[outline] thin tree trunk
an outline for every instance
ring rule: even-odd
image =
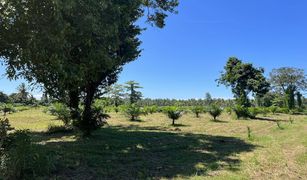
[[[175,119],[173,119],[172,124],[174,127],[175,123]]]

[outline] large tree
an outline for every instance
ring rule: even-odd
[[[127,83],[126,81],[125,89],[126,87],[128,98],[129,96],[130,104],[134,104],[142,98],[142,93],[137,90],[142,88],[139,83],[138,83],[134,81],[128,81]]]
[[[96,120],[92,118],[92,102],[100,88],[104,88],[117,81],[117,76],[125,64],[137,59],[141,52],[139,48],[141,42],[138,38],[143,29],[135,23],[145,15],[150,23],[161,28],[165,26],[165,19],[169,13],[174,13],[179,0],[80,0],[76,1],[58,0],[7,0],[0,3],[0,55],[7,66],[7,73],[10,78],[22,76],[28,80],[42,85],[49,95],[68,104],[72,111],[72,117],[76,119],[80,128],[87,134],[97,127]],[[79,101],[83,101],[84,109],[79,119],[79,112]]]
[[[273,69],[271,73],[270,74],[270,82],[276,91],[282,92],[285,98],[285,104],[289,107],[287,108],[293,109],[295,106],[295,95],[297,92],[306,91],[307,87],[307,79],[304,70],[302,69],[287,67],[283,67],[278,69]]]
[[[114,84],[114,85],[108,87],[107,90],[107,94],[110,99],[111,99],[112,103],[115,107],[115,111],[118,112],[118,107],[123,103],[123,99],[125,94],[124,93],[124,89],[123,85],[118,84]]]
[[[269,89],[270,84],[266,80],[263,74],[265,69],[261,68],[256,68],[250,63],[244,63],[236,57],[230,57],[224,69],[225,70],[222,74],[219,80],[218,79],[219,84],[222,84],[226,86],[230,86],[236,100],[237,104],[241,105],[245,107],[250,107],[250,102],[248,96],[251,92],[256,98],[256,96],[260,97],[267,93]]]

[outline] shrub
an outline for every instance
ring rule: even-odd
[[[250,127],[247,127],[247,129],[248,139],[251,140],[252,138],[252,131]]]
[[[280,121],[276,121],[277,127],[281,130],[285,129],[281,126],[281,122]]]
[[[92,113],[93,113],[92,117],[96,120],[96,127],[98,128],[106,124],[108,124],[107,121],[110,117],[107,113],[106,109],[108,110],[110,109],[108,109],[103,105],[105,104],[98,104],[94,103],[92,109]]]
[[[153,114],[158,112],[158,107],[156,106],[148,106],[144,107],[144,110],[146,113]]]
[[[269,108],[271,113],[276,114],[278,110],[278,107],[276,106],[272,106]]]
[[[230,116],[232,113],[232,108],[230,107],[226,107],[225,109],[225,113],[226,111]]]
[[[14,129],[15,128],[12,128],[10,124],[8,119],[6,118],[1,119],[0,117],[0,155],[2,154],[1,152],[3,151],[5,143],[6,143],[8,136],[8,132]]]
[[[175,121],[179,119],[181,116],[182,118],[183,112],[183,111],[179,109],[180,108],[173,106],[169,106],[171,107],[165,107],[163,111],[165,112],[163,113],[166,113],[169,118],[172,119],[172,123],[173,127],[175,125]]]
[[[139,119],[138,118],[142,115],[146,114],[142,108],[135,104],[130,104],[132,105],[129,105],[123,108],[125,109],[123,110],[126,115],[128,116],[131,121],[135,121]]]
[[[255,119],[256,117],[260,112],[259,108],[255,107],[251,107],[249,108],[248,109],[248,117],[252,119]]]
[[[11,104],[5,104],[1,106],[0,109],[4,114],[5,117],[7,113],[12,113],[16,111],[13,105]]]
[[[202,106],[195,106],[191,108],[191,110],[195,115],[198,119],[200,116],[199,115],[204,112],[205,112],[205,108]]]
[[[265,107],[261,107],[263,108],[259,108],[259,113],[262,114],[264,115],[262,116],[267,116],[267,115],[270,111],[270,109]]]
[[[210,115],[214,118],[215,121],[217,117],[220,116],[223,110],[218,106],[216,105],[212,105],[211,107],[210,105],[209,111],[208,111]]]
[[[233,110],[234,110],[235,113],[238,119],[243,118],[249,118],[249,113],[248,108],[242,107],[244,106],[236,105]]]
[[[48,108],[48,112],[53,115],[57,116],[58,119],[63,121],[63,122],[65,126],[69,126],[71,122],[71,117],[69,108],[65,105],[61,103],[54,103]]]
[[[51,173],[51,171],[55,168],[52,157],[48,152],[39,145],[33,144],[29,135],[27,131],[18,131],[10,136],[12,142],[2,157],[1,168],[1,172],[5,179],[34,179],[39,176],[45,176]]]
[[[278,113],[287,114],[291,111],[287,108],[278,108],[276,112]]]

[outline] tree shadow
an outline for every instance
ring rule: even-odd
[[[213,122],[218,123],[230,123],[227,121],[225,121],[217,119],[216,120],[212,119],[214,120],[210,120]]]
[[[251,120],[255,120],[266,121],[273,122],[279,122],[288,121],[286,120],[278,119],[263,117],[257,117]]]
[[[179,124],[176,124],[172,125],[169,126],[173,127],[189,127],[191,125]]]
[[[115,127],[111,127],[96,131],[91,138],[85,139],[78,138],[74,141],[47,141],[53,138],[61,138],[61,135],[54,135],[50,136],[38,133],[32,133],[37,143],[43,144],[51,151],[56,154],[57,158],[56,162],[57,170],[53,175],[57,177],[72,179],[147,179],[145,178],[157,179],[166,178],[171,179],[179,176],[184,177],[194,176],[195,174],[207,175],[211,171],[215,171],[221,169],[235,171],[239,169],[240,161],[237,156],[240,153],[252,151],[256,146],[234,137],[216,136],[197,134],[145,131],[132,131],[127,128]]]

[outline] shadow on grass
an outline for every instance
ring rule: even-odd
[[[175,125],[170,125],[170,127],[189,127],[191,125],[178,124],[173,124]]]
[[[274,122],[279,122],[288,121],[286,120],[276,119],[272,118],[262,117],[257,117],[251,120],[255,120],[265,121]]]
[[[235,156],[240,153],[252,151],[256,147],[237,138],[231,137],[205,135],[163,132],[143,131],[132,131],[127,128],[115,127],[110,128],[105,128],[95,132],[91,138],[85,139],[78,139],[72,142],[67,141],[47,142],[45,144],[51,151],[57,154],[57,172],[53,175],[60,178],[77,179],[143,179],[150,178],[154,179],[167,178],[173,178],[178,176],[187,177],[197,174],[206,175],[208,172],[223,169],[234,171],[239,170],[240,160]],[[55,138],[62,138],[58,135],[49,136],[35,133],[34,135],[37,142],[46,141]]]
[[[216,120],[212,119],[211,122],[220,123],[230,123],[227,121],[225,121],[217,119]]]

